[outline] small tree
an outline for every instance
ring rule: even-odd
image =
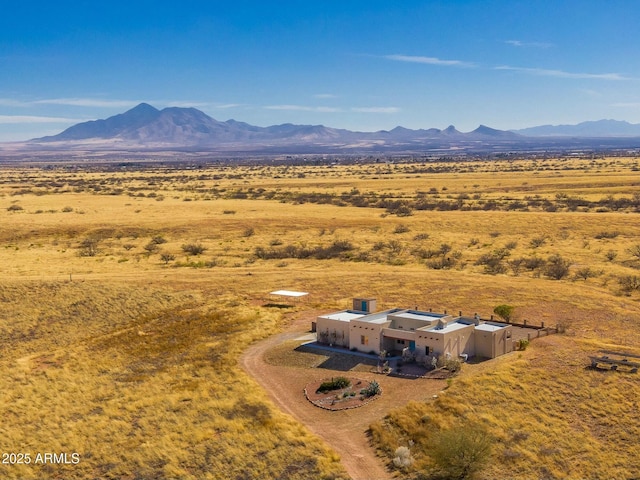
[[[504,320],[508,322],[511,320],[515,307],[507,304],[503,304],[495,307],[493,311],[494,313]]]
[[[431,448],[428,452],[436,467],[437,472],[444,478],[462,480],[471,479],[481,470],[488,461],[494,440],[485,429],[474,425],[459,425],[437,434]]]
[[[159,235],[158,236],[154,236],[151,241],[151,243],[158,245],[162,244],[167,243],[167,240],[163,237]]]
[[[98,253],[98,249],[99,239],[94,237],[88,237],[82,241],[79,246],[79,256],[84,257],[93,257]]]
[[[544,269],[544,275],[552,279],[559,280],[565,277],[569,274],[569,269],[571,262],[565,259],[559,255],[556,254],[549,257],[546,267]]]
[[[160,257],[161,259],[165,264],[165,265],[169,263],[171,261],[175,260],[175,255],[168,253],[162,253]]]
[[[152,241],[145,245],[144,248],[148,253],[149,254],[156,253],[159,249],[158,244]]]

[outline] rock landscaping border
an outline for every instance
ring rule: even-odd
[[[379,393],[375,395],[367,397],[362,394],[361,391],[368,388],[374,380],[366,380],[354,377],[349,377],[350,385],[344,388],[329,391],[323,393],[317,391],[321,384],[331,380],[326,378],[308,383],[304,389],[305,397],[315,406],[326,410],[335,411],[358,408],[366,405],[382,395],[382,389],[380,388]]]

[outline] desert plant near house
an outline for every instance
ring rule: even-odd
[[[494,308],[493,313],[497,315],[504,320],[508,322],[513,318],[513,314],[515,310],[515,306],[505,304],[501,304]]]
[[[351,381],[345,377],[339,376],[328,381],[322,382],[320,386],[317,388],[316,393],[324,393],[335,390],[346,388],[351,385]]]
[[[436,473],[444,478],[463,480],[472,479],[489,461],[491,452],[495,441],[484,428],[476,425],[466,425],[460,424],[439,432],[435,437],[433,446],[428,453],[434,463]]]

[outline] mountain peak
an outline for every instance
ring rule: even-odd
[[[445,135],[456,135],[461,133],[453,125],[449,125],[446,129],[442,130],[442,132],[441,133]]]
[[[159,110],[147,103],[143,102],[125,112],[124,114],[141,113],[157,113],[160,111]]]

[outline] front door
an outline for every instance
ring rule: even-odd
[[[409,350],[413,352],[414,350],[415,352],[415,348],[416,346],[415,341],[410,341],[409,348]]]

